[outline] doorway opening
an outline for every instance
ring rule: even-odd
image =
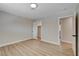
[[[71,36],[75,33],[74,30],[75,29],[73,25],[74,23],[73,19],[74,20],[73,16],[68,16],[70,17],[63,17],[59,19],[59,34],[60,44],[64,54],[70,55],[74,55],[75,51],[74,53],[75,47],[74,49],[75,43],[75,41],[73,36]]]
[[[33,24],[33,39],[39,40],[39,42],[42,38],[42,34],[41,36],[42,32],[42,22],[40,21],[34,21]]]
[[[37,26],[37,39],[40,40],[41,40],[41,26]]]

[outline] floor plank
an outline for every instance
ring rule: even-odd
[[[73,49],[63,49],[59,46],[52,44],[44,42],[38,40],[30,39],[32,40],[28,40],[17,43],[10,45],[2,47],[0,47],[0,56],[69,56],[73,55],[72,50]],[[63,45],[67,47],[65,44]]]

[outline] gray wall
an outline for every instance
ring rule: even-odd
[[[4,43],[7,44],[7,43],[16,42],[17,41],[27,39],[25,40],[32,38],[32,20],[19,17],[12,15],[2,11],[0,11],[0,45],[4,45]]]

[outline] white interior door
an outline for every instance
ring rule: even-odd
[[[78,57],[79,55],[79,30],[78,32]],[[79,13],[78,15],[78,31],[79,29]]]
[[[79,13],[78,13],[78,56],[79,56]],[[79,12],[79,11],[78,11]]]
[[[72,27],[73,27],[72,22],[72,17],[71,16],[69,17],[65,17],[60,20],[61,22],[61,40],[62,42],[66,42],[72,44],[73,37],[72,36],[72,30],[73,32]]]
[[[76,13],[77,11],[78,21],[78,57],[79,55],[79,5],[78,3],[77,9]]]
[[[63,35],[66,37],[63,38],[62,34],[61,36],[61,40],[62,38],[66,40],[65,41],[68,39],[69,39],[71,43],[72,43],[72,48],[75,56],[76,54],[76,47],[75,49],[76,45],[75,46],[76,42],[76,37],[72,35],[76,35],[76,28],[75,30],[76,26],[75,21],[76,21],[75,17],[75,13],[74,16],[69,16],[69,20],[72,20],[72,25],[70,26],[73,26],[69,28],[72,28],[70,29],[71,31],[71,35],[70,32],[67,30],[68,32],[63,31],[66,33],[68,33],[70,34],[70,36],[67,34],[67,36]],[[66,24],[67,26],[71,24]],[[72,39],[70,40],[69,38],[70,38]],[[68,27],[66,28],[67,29],[68,29]],[[65,29],[65,27],[63,28]],[[68,23],[69,23],[69,22],[68,21]],[[59,35],[60,35],[60,34],[59,33]],[[59,37],[59,39],[60,39],[60,38]],[[72,41],[73,42],[71,42],[71,41]]]
[[[76,15],[74,13],[74,16],[72,18],[73,30],[72,37],[73,35],[72,46],[74,54],[75,56],[76,54],[76,35],[75,37],[76,33],[76,17],[75,19]]]

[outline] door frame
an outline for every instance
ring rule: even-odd
[[[39,26],[41,25],[37,26],[37,39],[40,40],[41,40],[41,26]],[[40,29],[39,30],[39,28],[40,28]],[[40,36],[39,37],[39,35],[40,35]]]
[[[61,43],[60,38],[60,32],[59,34],[60,30],[60,19],[63,18],[68,17],[72,17],[72,15],[67,15],[69,16],[64,16],[58,17],[58,37],[59,43]]]
[[[75,53],[77,57],[78,55],[78,14],[76,12],[74,15],[70,15],[66,16],[58,17],[58,28],[59,26],[58,31],[58,39],[60,44],[61,44],[60,33],[59,34],[60,30],[60,19],[66,17],[72,17],[73,16],[75,20],[75,51],[76,49]]]

